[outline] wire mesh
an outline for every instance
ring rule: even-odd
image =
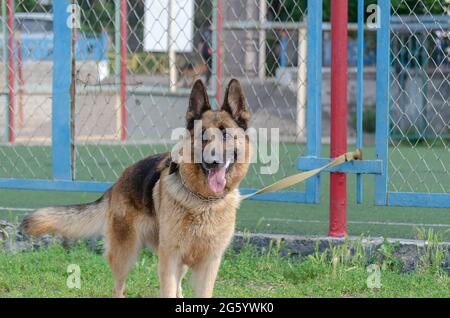
[[[170,150],[174,142],[171,138],[172,129],[183,126],[190,86],[196,78],[201,78],[207,83],[211,101],[216,102],[217,92],[223,94],[224,86],[231,77],[239,78],[244,88],[252,115],[251,126],[258,128],[278,128],[280,136],[279,171],[272,175],[260,175],[261,162],[255,165],[242,186],[256,188],[295,172],[297,157],[305,154],[306,76],[306,1],[226,0],[135,1],[75,0],[76,30],[75,173],[75,180],[114,181],[127,166],[147,155]],[[450,101],[450,52],[448,3],[443,0],[428,1],[392,0],[390,143],[389,176],[390,191],[450,192],[449,173]],[[51,0],[3,0],[2,4],[0,50],[2,54],[0,73],[0,178],[51,178],[52,41],[53,35]],[[324,31],[323,127],[325,140],[329,132],[329,46],[329,31]],[[374,36],[365,49],[366,74],[372,66],[373,79],[365,84],[365,114],[371,113],[369,107],[375,104]],[[11,31],[7,25],[7,3],[13,4],[14,21]],[[349,84],[350,110],[354,109],[355,79]],[[9,51],[7,38],[13,34],[13,64],[7,58]],[[13,85],[14,106],[12,110],[8,97]],[[7,77],[12,66],[14,80]],[[365,128],[374,123],[367,117]],[[126,25],[121,25],[121,13],[125,17]],[[349,128],[350,137],[354,137],[354,128]],[[350,16],[356,14],[350,5]],[[355,34],[350,33],[350,46]],[[327,10],[323,14],[327,22]]]
[[[449,3],[445,1],[403,1],[392,1],[391,48],[391,85],[389,183],[390,191],[413,192],[433,192],[450,193],[450,151],[449,147],[450,133],[450,18]]]
[[[0,147],[0,173],[2,177],[11,178],[48,178],[52,175],[49,164],[50,156],[48,137],[51,131],[51,102],[52,62],[51,57],[52,29],[51,16],[43,5],[37,2],[32,3],[27,7],[23,1],[9,1],[2,1],[1,23],[2,29],[0,45],[2,53],[2,66],[0,70],[0,85],[1,89],[0,108],[0,141],[4,144],[11,144],[15,146]],[[8,18],[11,13],[12,20]],[[28,14],[33,12],[34,16]]]
[[[297,118],[305,114],[305,100],[298,100],[297,92],[306,90],[306,77],[303,73],[298,81],[297,64],[306,65],[305,57],[298,58],[299,45],[306,44],[304,18],[306,1],[294,2],[287,7],[282,1],[275,5],[268,1],[219,1],[197,0],[169,1],[126,1],[126,13],[120,11],[123,1],[98,1],[74,0],[76,23],[75,168],[75,180],[114,181],[128,165],[150,154],[170,150],[174,142],[171,138],[172,129],[183,126],[190,88],[195,79],[201,78],[207,83],[211,101],[216,101],[216,92],[224,92],[228,79],[234,77],[239,79],[245,91],[252,116],[252,127],[260,128],[280,128],[280,150],[281,161],[279,173],[271,176],[259,176],[258,164],[244,186],[258,187],[295,171],[296,158],[304,152],[304,126]],[[14,142],[9,146],[6,132],[10,124],[6,97],[2,99],[0,133],[1,178],[51,178],[51,146],[52,42],[53,36],[51,2],[16,0],[14,4],[14,38],[23,45],[14,49],[14,83],[15,111],[11,119],[14,123]],[[126,32],[126,105],[121,101],[121,90],[123,82],[121,64],[121,40]],[[9,80],[2,74],[2,96],[7,97]],[[121,13],[126,15],[126,28],[121,30]],[[23,52],[22,65],[18,66],[17,51]],[[18,75],[20,69],[23,74],[23,81],[19,82]],[[171,39],[175,55],[170,56]],[[286,78],[285,84],[280,85],[280,77]],[[288,29],[283,29],[283,24],[292,24]],[[7,69],[9,64],[4,60],[2,64]]]

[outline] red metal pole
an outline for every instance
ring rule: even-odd
[[[347,151],[347,91],[348,69],[348,4],[347,0],[331,0],[331,46],[332,50],[331,67],[331,132],[330,157],[334,158]],[[334,172],[330,174],[330,215],[329,236],[340,237],[347,235],[346,222],[346,173]]]
[[[14,127],[15,95],[14,80],[15,82],[14,57],[14,47],[13,24],[13,14],[14,10],[13,5],[13,0],[7,0],[7,20],[8,42],[8,78],[9,110],[9,143],[13,144],[15,140]]]
[[[217,11],[216,34],[217,55],[216,64],[216,99],[217,105],[220,105],[222,93],[222,35],[223,13],[223,8],[221,0],[217,0]]]
[[[120,26],[120,44],[121,48],[120,51],[121,59],[120,82],[120,95],[121,119],[121,141],[126,141],[127,137],[127,104],[126,106],[127,98],[127,0],[121,0],[120,5],[120,15],[121,19]]]

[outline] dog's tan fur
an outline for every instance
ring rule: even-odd
[[[160,292],[162,297],[182,297],[181,281],[188,268],[192,269],[193,286],[196,297],[211,297],[221,258],[234,233],[236,211],[239,206],[240,196],[237,188],[247,172],[249,160],[234,163],[226,175],[227,184],[223,193],[219,194],[210,191],[200,164],[183,162],[176,164],[172,162],[169,153],[146,158],[127,168],[114,186],[95,202],[84,205],[46,208],[38,210],[24,219],[23,228],[28,234],[56,233],[69,237],[79,238],[96,234],[104,234],[106,241],[106,253],[114,278],[113,296],[122,298],[125,294],[125,282],[127,274],[133,265],[141,248],[150,247],[159,255]],[[203,127],[238,127],[247,128],[249,117],[241,87],[238,81],[232,80],[229,85],[221,109],[217,111],[211,110],[204,86],[200,80],[195,83],[191,94],[186,120],[187,127],[193,134],[193,120],[202,119]],[[246,160],[250,158],[250,145],[247,137],[245,143],[234,147],[245,147]]]

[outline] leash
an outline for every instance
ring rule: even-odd
[[[272,184],[267,186],[260,189],[255,192],[245,195],[241,196],[241,200],[245,200],[256,195],[268,192],[271,192],[283,189],[294,185],[304,181],[309,178],[318,174],[324,170],[328,168],[334,167],[339,165],[345,162],[356,160],[362,160],[362,152],[359,148],[354,151],[345,153],[337,157],[332,161],[322,167],[307,171],[301,172],[297,174],[284,178]]]

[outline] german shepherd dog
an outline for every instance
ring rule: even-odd
[[[198,147],[202,150],[218,142],[226,150],[224,160],[212,160],[205,154],[198,163],[183,159],[175,162],[170,153],[149,156],[127,168],[115,184],[96,201],[86,204],[38,209],[23,220],[22,227],[25,233],[32,235],[51,233],[70,238],[82,238],[100,234],[104,235],[106,243],[105,253],[114,277],[113,297],[124,297],[126,276],[136,260],[141,248],[148,247],[157,253],[159,261],[160,297],[182,297],[181,282],[188,268],[192,268],[192,283],[196,297],[212,297],[213,289],[222,256],[234,233],[236,212],[240,202],[238,187],[248,170],[251,153],[249,138],[245,136],[242,142],[236,142],[236,138],[231,138],[224,132],[230,128],[246,130],[250,117],[244,95],[239,82],[234,79],[229,82],[221,108],[212,111],[205,88],[201,80],[195,82],[191,91],[186,118],[186,135],[194,135],[195,120],[201,120],[202,131],[213,127],[224,133],[222,138],[202,138],[200,146],[191,140],[192,147]],[[235,160],[238,151],[244,151],[244,161]]]

